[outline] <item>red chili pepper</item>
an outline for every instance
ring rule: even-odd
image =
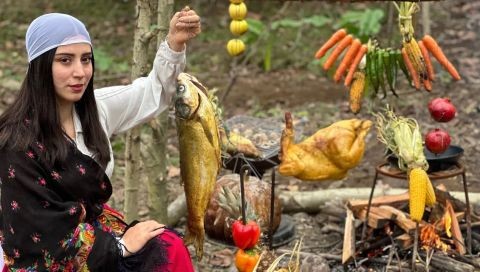
[[[246,249],[253,248],[257,243],[259,239],[260,235],[260,228],[255,221],[249,221],[245,226],[241,220],[236,220],[232,226],[232,234],[234,242],[237,247],[241,249]]]

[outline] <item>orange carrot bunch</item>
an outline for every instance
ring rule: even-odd
[[[435,58],[445,69],[452,77],[455,80],[460,80],[461,78],[457,70],[444,54],[442,50],[435,40],[434,39],[434,38],[429,35],[425,35],[422,40],[422,42],[429,53],[431,53]],[[432,70],[432,75],[433,73],[433,68]]]
[[[353,75],[360,61],[367,51],[367,46],[362,44],[359,39],[355,39],[352,35],[348,34],[346,30],[342,28],[334,33],[317,51],[314,58],[321,59],[331,48],[335,47],[324,63],[323,67],[324,71],[330,69],[342,53],[346,50],[345,55],[336,69],[334,76],[335,82],[339,82],[348,70],[348,73],[345,79],[345,86],[350,86],[353,78]]]

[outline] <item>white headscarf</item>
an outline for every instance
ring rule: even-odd
[[[67,45],[77,43],[86,43],[92,46],[89,34],[85,26],[81,21],[70,15],[58,13],[50,13],[37,17],[30,25],[26,33],[26,47],[28,55],[28,61],[30,62],[37,57],[53,48],[63,45]]]

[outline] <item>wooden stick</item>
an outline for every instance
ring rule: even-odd
[[[404,193],[399,195],[394,195],[380,196],[373,198],[371,204],[373,206],[383,205],[387,204],[390,205],[396,203],[400,203],[407,202],[409,199],[409,195],[408,193]],[[351,200],[347,202],[348,207],[352,209],[353,210],[359,209],[367,206],[368,204],[368,200],[362,200],[364,199],[360,200]]]
[[[460,255],[464,255],[466,252],[465,244],[456,215],[450,202],[450,201],[447,200],[446,204],[446,208],[452,220],[451,221],[452,238],[453,238],[456,249]]]
[[[344,238],[342,254],[342,264],[345,264],[354,258],[355,252],[355,232],[354,221],[355,219],[353,213],[350,209],[346,208],[346,215],[347,213],[345,224]]]
[[[475,271],[475,267],[469,264],[462,262],[456,260],[450,257],[445,254],[440,252],[436,252],[432,257],[432,260],[430,264],[431,266],[436,268],[440,270],[441,271],[462,272],[471,272]],[[422,253],[419,254],[424,256],[426,256]]]

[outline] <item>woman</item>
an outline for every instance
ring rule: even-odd
[[[2,247],[4,251],[5,263],[9,271],[193,271],[189,253],[176,233],[156,221],[136,222],[129,225],[124,224],[122,215],[105,205],[113,191],[109,179],[113,169],[113,156],[109,137],[116,133],[120,133],[148,120],[167,107],[175,88],[176,77],[185,67],[185,43],[200,33],[200,18],[193,10],[185,9],[173,16],[166,41],[161,44],[155,58],[153,69],[147,77],[137,79],[129,86],[117,86],[93,90],[94,56],[89,34],[83,23],[70,15],[55,13],[40,16],[31,23],[26,33],[26,42],[29,64],[27,74],[16,100],[0,117],[0,150],[1,212]]]

